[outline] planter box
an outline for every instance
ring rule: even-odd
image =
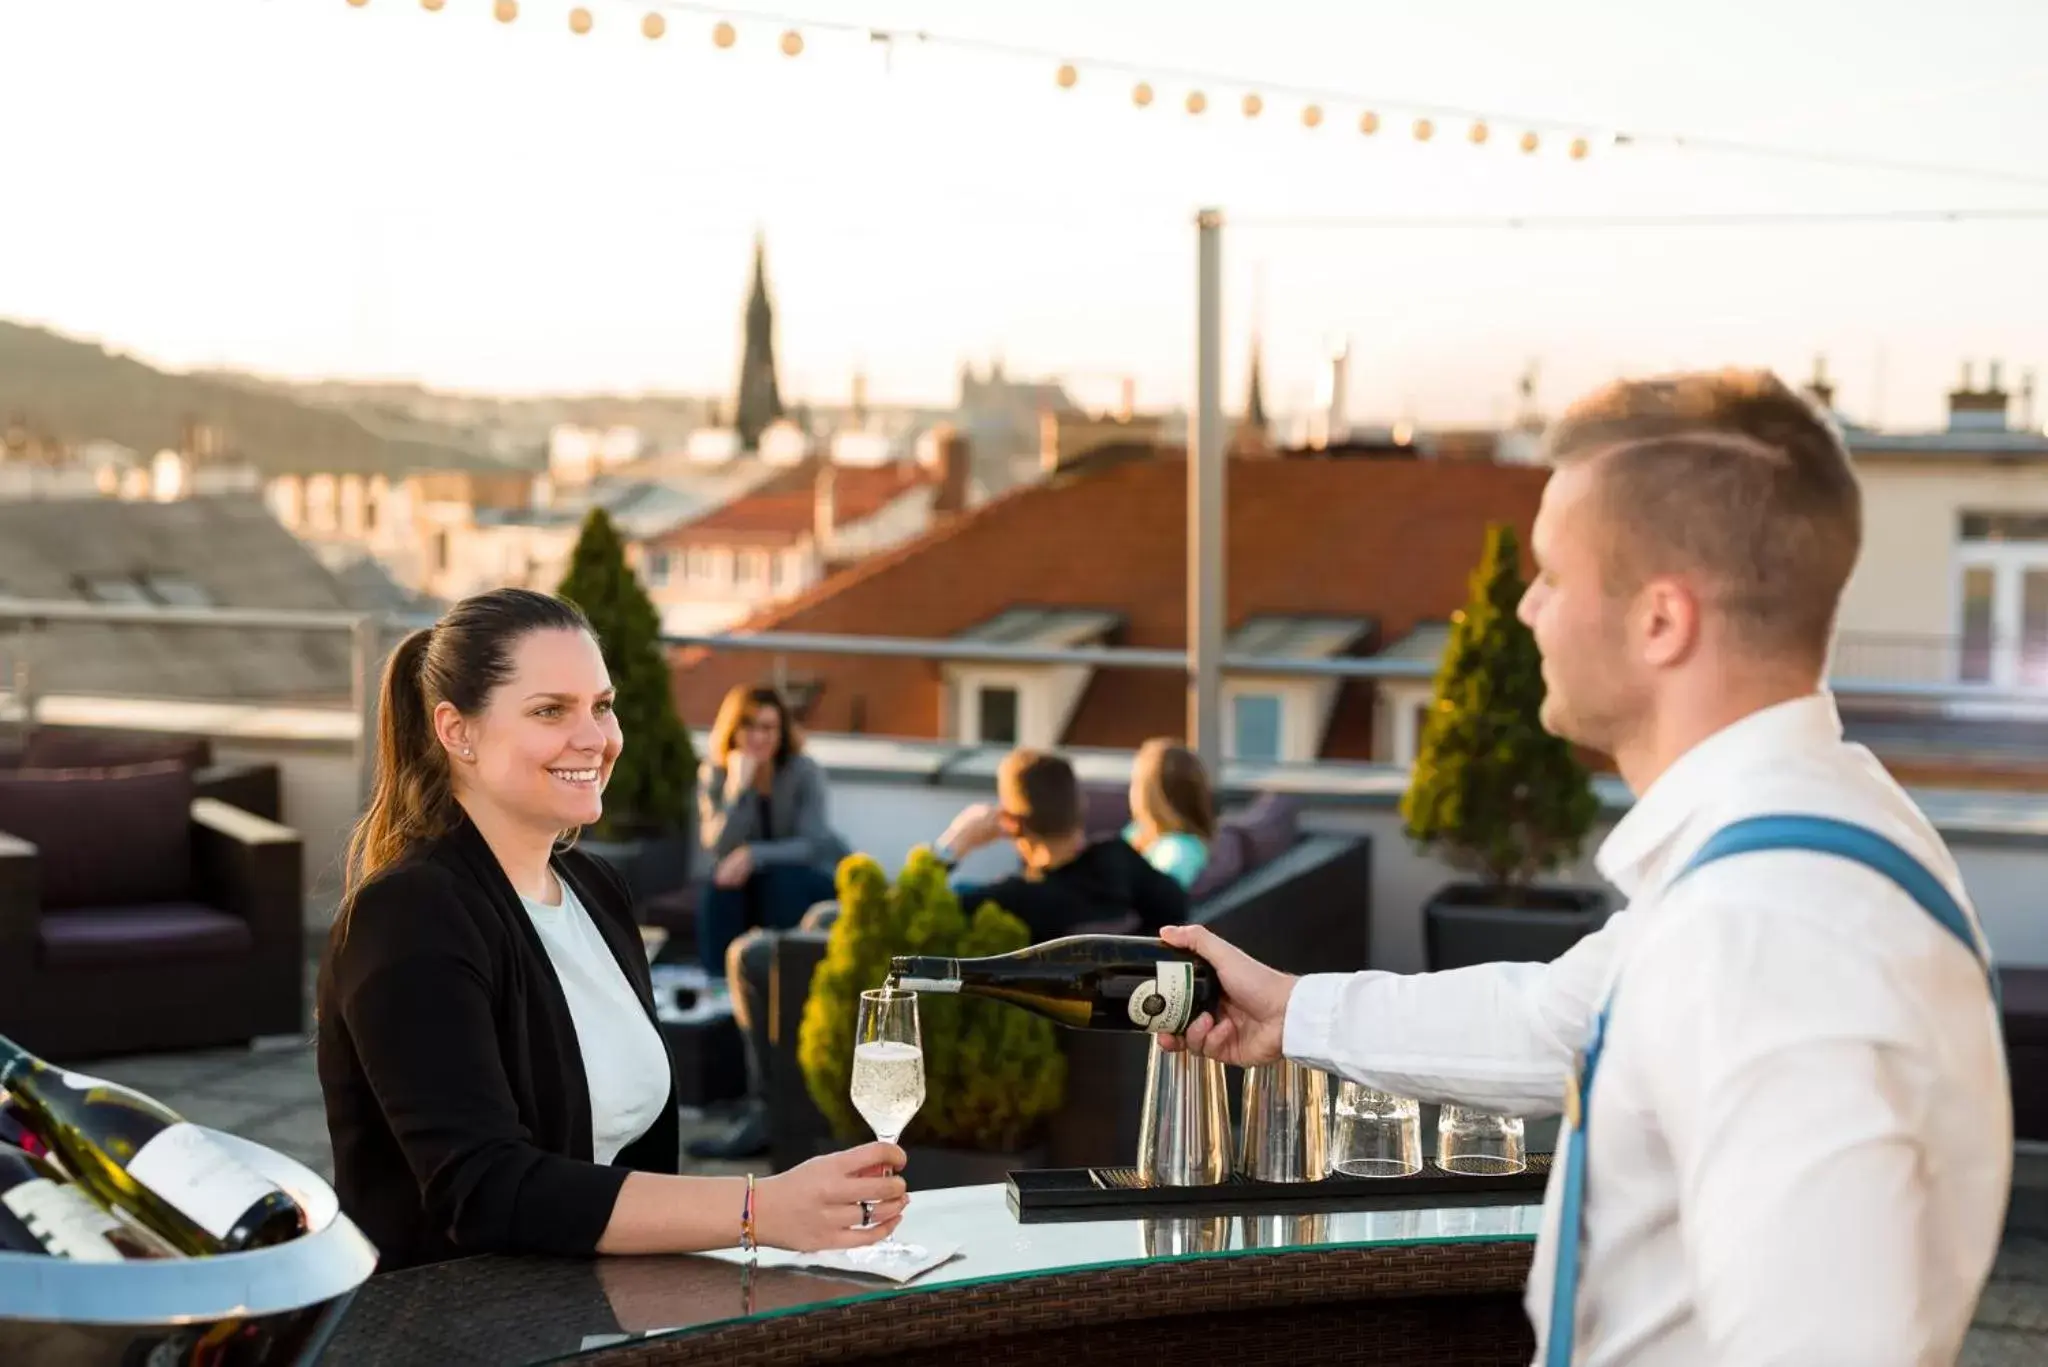
[[[1573,887],[1493,888],[1478,884],[1460,883],[1443,886],[1424,906],[1427,967],[1432,972],[1492,962],[1551,962],[1605,922],[1609,913],[1608,896],[1602,889]]]

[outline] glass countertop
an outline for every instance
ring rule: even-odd
[[[736,1281],[722,1308],[689,1296],[688,1312],[661,1323],[661,1275],[652,1268],[620,1266],[650,1260],[606,1259],[601,1273],[622,1332],[586,1338],[577,1351],[623,1341],[691,1331],[738,1319],[781,1315],[869,1298],[1120,1264],[1284,1251],[1469,1241],[1534,1241],[1540,1224],[1541,1203],[1383,1211],[1332,1211],[1020,1222],[1008,1207],[1004,1185],[986,1185],[914,1193],[897,1238],[929,1248],[955,1244],[958,1255],[902,1284],[834,1269],[809,1269],[800,1255],[764,1248],[744,1298]],[[749,1259],[736,1249],[655,1261],[726,1265],[739,1272]]]

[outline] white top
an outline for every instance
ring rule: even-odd
[[[1619,980],[1591,1101],[1577,1364],[1774,1366],[1953,1364],[1999,1244],[2013,1157],[2012,1113],[1998,1025],[1981,961],[1888,879],[1845,859],[1805,852],[1761,852],[1704,866],[1665,896],[1664,886],[1715,830],[1737,818],[1773,812],[1821,814],[1868,824],[1920,858],[1968,908],[1958,869],[1934,829],[1865,748],[1846,743],[1832,698],[1823,694],[1756,712],[1687,752],[1640,799],[1601,846],[1596,863],[1629,905],[1553,964],[1491,964],[1424,976],[1371,972],[1302,978],[1284,1022],[1287,1055],[1397,1094],[1530,1116],[1558,1114],[1568,1072],[1617,969]],[[1563,1162],[1556,1163],[1525,1301],[1540,1344],[1547,1330]]]
[[[610,1165],[621,1150],[645,1134],[659,1116],[671,1092],[671,1062],[662,1041],[620,965],[568,882],[560,879],[563,902],[553,906],[522,896],[521,900],[543,944],[569,1008],[583,1062],[591,1110],[593,1160],[600,1165]]]

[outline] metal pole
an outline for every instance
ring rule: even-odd
[[[1214,782],[1220,779],[1223,754],[1221,667],[1225,644],[1225,474],[1220,362],[1221,344],[1221,210],[1207,208],[1198,213],[1196,393],[1188,456],[1187,615],[1189,740]]]
[[[359,811],[367,807],[373,787],[377,746],[378,697],[382,656],[382,622],[374,614],[356,617],[350,628],[350,642],[352,706],[359,721],[359,730],[354,753]]]

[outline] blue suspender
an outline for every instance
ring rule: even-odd
[[[1672,879],[1673,885],[1701,866],[1728,856],[1767,850],[1805,850],[1848,858],[1892,880],[1949,932],[1984,960],[1995,1005],[2001,1001],[1998,973],[1986,946],[1981,945],[1965,912],[1939,880],[1922,863],[1886,837],[1857,824],[1821,816],[1782,814],[1741,819],[1716,832]],[[1611,996],[1598,1013],[1578,1071],[1568,1081],[1563,1131],[1568,1136],[1555,1268],[1544,1367],[1571,1367],[1575,1337],[1575,1311],[1580,1270],[1585,1191],[1587,1110],[1608,1024]]]

